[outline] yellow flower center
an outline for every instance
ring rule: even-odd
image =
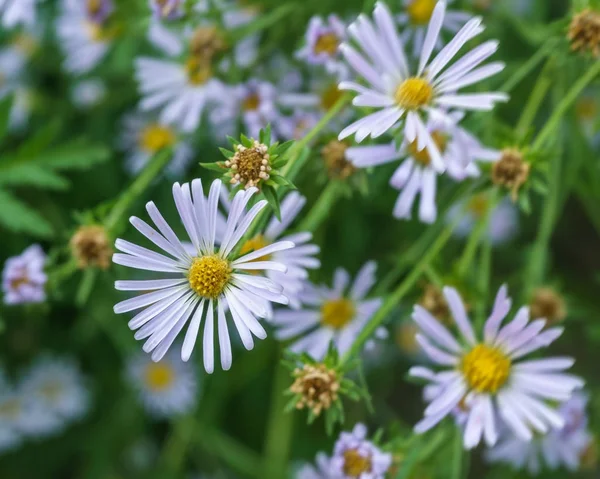
[[[322,109],[327,111],[333,107],[338,101],[341,97],[343,93],[340,89],[339,91],[337,84],[334,83],[329,86],[322,92],[321,97],[321,105]]]
[[[334,328],[335,329],[340,329],[346,326],[353,318],[356,312],[354,304],[351,300],[344,298],[325,301],[321,308],[321,321],[322,325]]]
[[[23,53],[27,55],[31,55],[36,49],[38,45],[37,40],[31,35],[24,33],[20,33],[14,38],[13,43],[16,49]]]
[[[271,167],[269,164],[270,157],[267,146],[259,143],[255,141],[253,146],[249,148],[239,145],[236,147],[237,151],[231,159],[225,162],[226,167],[230,168],[232,176],[231,184],[235,184],[242,183],[247,188],[254,186],[258,187],[261,180],[268,180]]]
[[[160,150],[173,145],[176,141],[176,136],[173,130],[160,124],[154,123],[155,124],[150,124],[143,129],[140,133],[138,141],[141,149],[149,153],[153,154]]]
[[[418,143],[416,139],[408,145],[408,152],[416,161],[424,166],[428,166],[431,162],[431,159],[427,148],[423,148],[422,150],[418,151]],[[448,140],[446,135],[442,132],[438,131],[434,131],[430,134],[434,142],[441,154],[445,152]]]
[[[92,16],[97,14],[99,13],[101,9],[103,4],[102,0],[87,0],[87,10],[88,14]]]
[[[509,377],[511,369],[511,361],[505,354],[498,349],[480,343],[462,358],[461,369],[471,389],[481,393],[495,393],[505,384]]]
[[[189,82],[193,85],[200,85],[206,83],[211,76],[212,76],[212,72],[209,64],[203,61],[197,56],[190,56],[187,61],[185,67]]]
[[[269,245],[270,244],[265,238],[262,234],[258,234],[244,243],[240,251],[240,255],[244,255],[253,251],[256,251]],[[266,255],[253,260],[256,261],[266,261],[270,259],[271,255]]]
[[[598,115],[598,104],[593,98],[587,97],[583,97],[576,105],[576,112],[577,116],[580,120],[587,121],[592,121],[596,119]]]
[[[154,392],[160,392],[169,388],[174,380],[175,374],[171,366],[165,363],[149,363],[145,372],[145,379],[147,387]]]
[[[228,261],[216,255],[209,255],[195,258],[189,270],[188,277],[189,283],[191,288],[196,291],[198,295],[208,299],[214,299],[222,294],[231,277],[232,269]]]
[[[344,452],[344,463],[343,470],[345,475],[354,478],[359,478],[362,474],[371,472],[372,468],[371,458],[363,456],[355,449],[349,449]]]
[[[258,94],[256,93],[252,93],[245,98],[244,99],[242,105],[244,110],[249,111],[253,111],[258,109],[260,105],[260,98]]]
[[[314,46],[314,54],[326,53],[330,55],[334,55],[337,51],[339,44],[339,39],[335,34],[331,33],[320,35]]]
[[[50,381],[43,385],[40,389],[40,393],[46,398],[51,401],[52,401],[58,398],[63,389],[61,383],[54,381]]]
[[[30,281],[26,274],[22,274],[24,275],[15,278],[10,281],[10,285],[11,289],[16,289],[23,285],[28,284]]]
[[[436,0],[413,0],[407,7],[407,12],[411,23],[417,25],[427,25],[429,22],[436,4]]]
[[[467,208],[475,217],[480,218],[486,213],[489,206],[489,201],[488,197],[484,194],[478,194],[473,196],[472,196],[467,205]]]
[[[13,399],[0,404],[0,417],[4,417],[13,418],[17,417],[21,409],[21,405],[19,401]]]
[[[412,110],[418,109],[430,103],[433,97],[433,88],[424,78],[412,77],[403,81],[396,90],[395,95],[395,99],[399,106],[405,109]]]

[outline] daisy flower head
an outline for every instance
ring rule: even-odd
[[[37,4],[41,0],[0,0],[0,22],[6,29],[22,25],[26,27],[33,27],[36,20],[36,12]]]
[[[446,287],[444,293],[460,335],[458,339],[421,306],[415,305],[412,317],[420,329],[417,340],[427,356],[438,366],[445,367],[442,372],[419,366],[411,368],[410,374],[440,386],[441,393],[425,408],[425,418],[415,426],[415,432],[422,433],[431,429],[461,404],[469,406],[464,435],[464,446],[468,449],[475,448],[483,439],[491,447],[498,441],[500,419],[522,440],[531,441],[535,432],[546,434],[553,428],[564,428],[565,421],[548,402],[568,400],[583,384],[582,380],[564,372],[575,362],[571,358],[557,357],[534,360],[522,360],[525,356],[549,345],[562,334],[563,328],[546,328],[546,319],[529,320],[529,307],[521,307],[512,322],[500,327],[511,307],[506,286],[502,286],[497,294],[492,312],[483,329],[483,338],[479,339],[467,315],[464,303],[455,289]]]
[[[367,439],[367,428],[362,424],[357,424],[351,432],[342,432],[334,447],[334,453],[330,460],[330,466],[329,477],[333,479],[383,479],[390,468],[392,464],[392,455],[382,451],[373,443]]]
[[[78,74],[86,73],[96,67],[106,55],[109,49],[116,32],[114,26],[110,25],[109,18],[114,10],[114,4],[109,0],[63,0],[61,12],[57,20],[57,34],[66,57],[64,63],[65,69],[71,73]]]
[[[173,20],[178,18],[182,16],[183,14],[182,8],[183,4],[182,0],[148,0],[151,10],[153,14],[156,19]]]
[[[88,411],[90,403],[89,391],[85,385],[85,380],[76,363],[72,359],[45,357],[39,359],[28,371],[21,381],[19,388],[22,393],[32,401],[37,402],[37,407],[55,415],[66,422],[80,419]]]
[[[288,241],[293,242],[295,246],[293,249],[274,253],[264,257],[258,258],[258,260],[271,260],[284,265],[287,271],[266,270],[266,277],[283,288],[282,294],[287,297],[291,308],[298,309],[301,305],[300,297],[308,277],[308,269],[315,269],[320,267],[320,261],[315,257],[321,249],[311,242],[313,233],[307,232],[300,232],[289,234],[284,234],[299,214],[306,202],[306,198],[301,195],[296,191],[292,191],[285,196],[281,203],[281,221],[274,214],[263,232],[249,239],[243,245],[239,253],[243,254],[262,249],[278,241]]]
[[[222,367],[226,370],[231,367],[232,357],[227,316],[231,317],[245,348],[250,351],[254,346],[253,336],[264,340],[266,332],[256,318],[267,315],[264,300],[286,304],[288,299],[281,294],[282,288],[267,278],[246,273],[274,270],[285,272],[286,266],[273,260],[255,261],[259,258],[293,248],[295,244],[289,241],[279,241],[238,258],[234,258],[234,249],[259,213],[268,203],[264,200],[258,201],[247,213],[245,209],[252,196],[257,192],[256,188],[239,191],[232,201],[225,232],[219,247],[215,248],[217,215],[222,184],[219,179],[214,181],[206,198],[201,180],[197,179],[190,184],[173,184],[173,194],[176,207],[183,226],[196,252],[190,255],[153,202],[147,203],[146,209],[156,228],[136,217],[130,219],[131,224],[151,242],[163,250],[166,255],[118,238],[115,245],[120,252],[113,255],[113,262],[136,269],[171,274],[166,278],[115,282],[116,289],[126,291],[152,291],[118,303],[113,310],[118,314],[141,309],[128,324],[138,340],[147,339],[142,349],[151,354],[154,361],[161,361],[181,331],[188,325],[181,351],[182,360],[187,361],[191,355],[204,317],[203,346],[203,358],[206,371],[211,374],[214,370],[215,317]]]
[[[309,23],[305,36],[305,46],[298,51],[296,57],[312,65],[319,65],[323,66],[331,73],[337,73],[342,76],[346,68],[341,61],[341,57],[339,48],[342,42],[346,40],[346,25],[335,15],[329,15],[326,20],[319,16],[312,17]]]
[[[478,193],[465,201],[459,202],[449,209],[447,216],[448,223],[458,220],[457,224],[453,231],[454,235],[459,238],[467,238],[470,234],[476,223],[485,215],[490,203],[489,195],[482,193]],[[511,240],[517,234],[519,226],[519,216],[517,207],[509,199],[505,199],[495,206],[491,213],[487,230],[487,236],[493,245],[501,245]]]
[[[332,288],[307,284],[301,295],[302,310],[275,310],[273,323],[277,329],[276,336],[280,341],[302,336],[291,345],[290,350],[295,353],[305,353],[317,360],[324,359],[332,341],[340,355],[344,355],[365,325],[379,308],[382,302],[381,298],[364,299],[375,282],[376,263],[368,262],[358,272],[354,282],[350,286],[350,274],[340,267],[335,272]]]
[[[319,452],[316,456],[314,464],[302,464],[297,471],[294,477],[297,479],[330,479],[329,471],[330,469],[330,459],[325,453]]]
[[[238,101],[238,107],[242,117],[246,133],[253,137],[258,137],[259,131],[270,123],[276,124],[280,115],[276,103],[277,92],[275,86],[268,82],[256,79],[251,79],[244,83],[233,88],[233,93]]]
[[[419,218],[424,223],[433,223],[437,217],[436,195],[437,191],[437,178],[440,173],[446,171],[451,178],[460,181],[468,177],[475,177],[480,174],[475,161],[494,161],[499,157],[499,153],[483,148],[475,138],[455,123],[463,115],[450,114],[442,119],[431,119],[423,126],[433,144],[428,148],[420,148],[418,138],[410,142],[406,136],[398,148],[394,142],[387,145],[361,146],[347,148],[346,155],[355,166],[361,168],[376,166],[401,159],[403,160],[390,179],[390,185],[401,192],[395,204],[393,214],[397,219],[410,219],[416,198],[420,193]]]
[[[184,38],[174,37],[175,44],[169,54],[178,55],[178,59],[157,59],[146,57],[137,58],[135,62],[135,72],[142,98],[139,106],[142,111],[160,110],[159,119],[162,124],[177,126],[184,132],[190,132],[196,129],[200,124],[205,108],[225,93],[225,85],[214,76],[214,57],[225,49],[224,40],[216,27],[202,26],[191,32]]]
[[[418,57],[423,47],[427,28],[438,0],[403,0],[403,13],[397,16],[397,21],[399,25],[403,30],[401,37],[404,44],[408,44],[412,39],[413,52],[415,57]],[[445,31],[454,34],[473,16],[465,12],[447,10],[442,22],[441,31]],[[443,40],[440,34],[435,43],[434,49],[439,50],[443,45]],[[447,5],[453,4],[453,0],[446,0]]]
[[[346,60],[359,76],[366,80],[368,87],[352,82],[340,82],[339,89],[359,92],[352,104],[361,107],[371,107],[379,110],[351,124],[339,133],[340,140],[355,134],[356,141],[360,142],[369,136],[375,139],[394,127],[401,126],[408,143],[416,142],[418,152],[427,149],[435,164],[439,158],[439,151],[423,119],[447,117],[446,109],[453,108],[464,110],[491,110],[496,102],[508,100],[505,93],[459,93],[461,89],[472,85],[501,71],[504,67],[504,63],[496,62],[482,67],[478,66],[496,51],[499,42],[488,41],[472,50],[448,67],[450,62],[467,42],[483,32],[480,18],[472,18],[437,55],[430,60],[445,17],[446,3],[442,0],[436,4],[427,31],[416,70],[412,69],[408,63],[402,43],[394,26],[392,17],[387,7],[381,2],[377,3],[372,20],[362,15],[349,28],[350,34],[358,44],[362,53],[346,42],[340,47]]]
[[[195,369],[193,363],[185,362],[174,351],[170,351],[158,362],[152,361],[147,355],[139,354],[129,358],[127,366],[127,376],[135,388],[144,407],[151,415],[157,418],[168,418],[191,411],[197,402],[199,386]]]
[[[35,244],[26,249],[24,252],[17,256],[9,258],[5,263],[2,275],[2,285],[4,296],[4,304],[11,304],[39,303],[44,301],[46,297],[44,288],[47,280],[47,276],[44,272],[44,265],[47,257],[39,245]]]
[[[580,467],[582,459],[593,440],[587,426],[588,421],[586,412],[587,396],[581,393],[575,393],[573,397],[561,405],[557,412],[564,421],[563,428],[554,428],[544,436],[537,436],[530,442],[524,441],[509,431],[500,440],[496,445],[488,450],[486,456],[488,462],[495,463],[499,462],[509,464],[519,470],[525,469],[532,475],[537,475],[544,469],[554,470],[564,468],[572,472],[577,471]]]
[[[105,84],[99,79],[96,78],[92,79],[88,79],[80,81],[73,86],[71,93],[71,98],[75,106],[82,109],[87,109],[95,107],[105,99],[107,92]]]
[[[174,127],[157,121],[153,116],[140,112],[136,112],[126,116],[123,121],[123,131],[120,141],[120,146],[127,152],[126,167],[131,174],[136,174],[141,171],[151,158],[160,151],[167,148],[173,148],[173,156],[166,169],[166,173],[170,176],[181,176],[191,161],[194,153],[190,144],[183,139],[179,131]]]

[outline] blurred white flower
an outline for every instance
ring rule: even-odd
[[[281,116],[276,125],[279,136],[285,140],[300,140],[315,126],[322,117],[321,113],[306,111],[297,108],[290,116]]]
[[[487,451],[486,456],[487,460],[492,463],[500,462],[509,464],[518,470],[525,469],[532,475],[538,475],[544,468],[555,470],[563,467],[572,472],[579,469],[581,459],[593,440],[593,438],[588,429],[588,421],[586,412],[587,396],[579,393],[574,395],[571,399],[561,405],[558,411],[565,424],[562,428],[553,428],[546,435],[534,437],[532,441],[524,441],[509,431],[500,440],[497,445]]]
[[[399,148],[395,144],[351,147],[346,150],[346,157],[357,167],[362,168],[375,166],[402,159],[403,160],[390,179],[390,184],[401,192],[395,205],[393,213],[397,219],[410,219],[416,197],[420,192],[419,218],[422,222],[433,223],[437,218],[436,194],[437,190],[437,177],[441,171],[446,171],[451,178],[460,181],[468,177],[480,176],[476,161],[496,161],[500,156],[499,152],[482,147],[478,140],[456,124],[462,115],[450,112],[447,117],[437,120],[430,120],[425,127],[439,154],[438,165],[434,164],[434,158],[429,154],[430,150],[426,149],[419,150],[417,140],[410,142],[405,138]]]
[[[461,336],[461,343],[436,319],[420,305],[414,306],[413,319],[421,330],[416,339],[430,360],[445,369],[439,373],[421,366],[411,368],[410,374],[440,386],[439,395],[425,408],[425,418],[415,426],[415,432],[422,433],[432,428],[461,404],[465,404],[468,412],[464,434],[464,447],[471,450],[483,440],[490,446],[496,444],[499,435],[498,418],[502,419],[521,440],[532,441],[534,431],[545,434],[552,428],[562,428],[566,422],[546,401],[567,401],[583,384],[583,380],[562,371],[570,368],[574,362],[572,358],[557,357],[537,360],[519,361],[523,357],[550,344],[563,333],[563,328],[545,328],[547,322],[541,318],[530,322],[528,306],[520,308],[513,321],[501,328],[501,324],[511,308],[511,301],[507,296],[507,289],[504,285],[498,292],[492,312],[483,329],[483,339],[478,339],[467,315],[464,303],[455,289],[444,287],[444,295]]]
[[[0,17],[2,26],[8,29],[21,25],[29,28],[34,26],[36,19],[36,12],[37,4],[42,0],[0,0]]]
[[[62,48],[66,56],[64,66],[69,73],[80,74],[90,71],[98,65],[108,52],[115,33],[113,28],[108,25],[106,21],[113,9],[112,1],[106,0],[90,0],[86,1],[76,0],[63,0],[61,12],[56,21],[57,34]]]
[[[176,129],[152,120],[152,115],[136,112],[127,115],[124,119],[120,145],[128,154],[126,161],[126,167],[131,174],[138,174],[152,157],[164,148],[173,148],[173,156],[166,169],[167,174],[171,176],[181,176],[189,165],[194,153],[190,144],[184,140]]]
[[[169,278],[148,280],[116,281],[116,289],[126,291],[153,291],[118,303],[114,308],[116,314],[142,309],[128,324],[138,340],[148,338],[142,349],[156,361],[162,359],[184,327],[189,322],[181,352],[184,362],[190,358],[198,336],[201,321],[205,315],[203,342],[203,358],[206,371],[211,374],[214,370],[215,308],[217,311],[218,335],[222,368],[228,370],[232,361],[230,337],[225,313],[227,308],[246,349],[251,350],[254,346],[253,335],[261,339],[266,338],[266,332],[257,319],[268,314],[263,305],[264,300],[287,304],[287,298],[281,294],[282,287],[263,277],[245,273],[249,271],[274,270],[285,272],[287,267],[275,261],[254,261],[260,258],[295,247],[293,242],[281,241],[232,260],[232,252],[259,213],[268,203],[264,200],[259,201],[245,214],[245,209],[252,196],[257,192],[256,188],[239,191],[232,201],[225,232],[220,247],[215,248],[216,231],[221,181],[215,180],[206,199],[201,180],[197,179],[190,184],[173,184],[173,195],[180,218],[195,249],[195,255],[190,255],[152,202],[147,203],[146,209],[160,233],[136,216],[129,219],[133,226],[149,240],[169,254],[172,258],[121,239],[116,240],[116,248],[122,252],[112,256],[115,263],[136,269],[175,274]]]
[[[244,132],[247,136],[258,138],[260,129],[265,128],[269,123],[276,126],[280,115],[275,102],[277,94],[275,86],[270,83],[253,78],[242,84],[233,87],[232,93],[237,97],[239,112],[242,116],[245,128]]]
[[[328,479],[384,479],[388,471],[392,464],[392,454],[381,451],[377,446],[367,439],[367,428],[362,424],[357,424],[351,432],[342,432],[334,447],[334,453],[330,460]]]
[[[321,452],[316,455],[315,464],[305,464],[300,467],[294,475],[295,479],[331,479],[330,472],[330,458],[324,453]]]
[[[438,0],[403,0],[403,12],[396,17],[401,30],[400,37],[405,45],[409,44],[412,39],[413,53],[414,57],[418,57],[423,47],[427,28]],[[442,34],[444,30],[454,34],[473,16],[469,13],[449,10],[447,10],[442,23]],[[440,35],[435,44],[435,49],[440,50],[443,45],[443,40]],[[454,4],[454,0],[446,0],[448,5]]]
[[[78,107],[84,109],[93,107],[100,103],[105,97],[107,92],[106,87],[103,81],[97,78],[78,81],[73,87],[71,92],[73,103]]]
[[[182,8],[183,4],[183,0],[148,0],[149,5],[152,11],[155,18],[161,20],[172,20],[181,17],[183,14]]]
[[[348,30],[365,54],[366,58],[346,42],[340,47],[347,62],[370,85],[366,87],[355,82],[341,82],[339,88],[343,90],[352,90],[360,93],[352,100],[355,106],[381,109],[364,117],[344,129],[338,137],[342,139],[355,134],[356,141],[360,142],[368,136],[377,138],[402,122],[403,133],[409,143],[415,143],[418,151],[427,150],[436,169],[444,169],[440,153],[423,120],[431,118],[447,118],[447,108],[456,108],[462,110],[492,110],[496,102],[508,100],[508,96],[503,93],[459,93],[459,90],[477,83],[501,71],[505,67],[501,61],[477,68],[481,63],[495,52],[498,46],[497,41],[487,41],[469,52],[446,69],[463,45],[484,31],[479,17],[471,19],[442,50],[430,60],[444,20],[446,3],[440,0],[434,9],[421,52],[416,74],[412,74],[399,37],[388,8],[379,1],[374,10],[374,22],[362,15]]]
[[[34,408],[38,408],[56,416],[63,422],[68,422],[80,419],[88,411],[90,403],[89,393],[85,385],[84,379],[75,361],[69,359],[44,356],[38,359],[34,365],[29,369],[19,383],[19,391],[24,395]]]
[[[336,74],[339,79],[345,79],[348,73],[347,67],[341,60],[341,56],[339,47],[341,43],[347,39],[346,31],[346,27],[339,17],[333,14],[328,16],[326,20],[318,16],[311,17],[305,36],[305,46],[298,51],[296,57],[305,61],[309,64],[324,66],[329,73]]]
[[[154,362],[146,355],[140,354],[130,358],[127,365],[127,375],[131,383],[138,392],[141,402],[151,415],[158,418],[168,418],[191,411],[197,403],[199,387],[195,367],[192,363],[182,361],[179,355],[171,351],[158,362]]]
[[[40,246],[36,244],[29,247],[19,256],[12,257],[6,260],[2,274],[2,286],[4,294],[4,304],[11,304],[38,303],[44,301],[46,297],[44,288],[47,280],[47,276],[44,272],[44,265],[46,260],[46,256]]]
[[[319,361],[324,358],[332,340],[341,356],[345,353],[381,304],[382,298],[364,299],[375,282],[376,263],[368,262],[360,270],[350,287],[350,274],[340,267],[335,271],[333,287],[317,286],[307,283],[300,296],[303,308],[299,310],[274,310],[273,323],[277,329],[275,334],[278,339],[285,340],[301,336],[289,348],[296,353],[304,352]]]

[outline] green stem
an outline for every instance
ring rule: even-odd
[[[326,217],[329,215],[334,204],[340,196],[341,188],[341,184],[334,180],[330,180],[328,184],[312,207],[307,215],[298,226],[298,231],[307,231],[312,232],[316,231]]]
[[[247,24],[235,29],[229,31],[227,37],[228,40],[232,45],[249,36],[262,31],[270,27],[278,22],[295,10],[298,5],[295,3],[286,3],[274,9],[256,17],[256,19]]]
[[[283,393],[290,383],[290,378],[289,371],[280,363],[277,367],[277,372],[274,379],[271,396],[271,413],[268,421],[265,448],[264,477],[267,479],[278,479],[287,477],[286,470],[288,462],[288,458],[291,441],[294,415],[285,412],[285,407],[286,399]]]
[[[453,443],[453,447],[452,466],[450,478],[453,479],[462,479],[463,461],[463,432],[460,427],[456,427],[455,437]]]
[[[581,93],[587,86],[591,82],[600,74],[600,62],[596,60],[584,75],[576,82],[562,99],[555,109],[547,122],[536,138],[532,148],[534,150],[540,149],[552,137],[562,118],[572,105],[578,98]]]
[[[144,169],[124,193],[120,197],[105,220],[104,224],[109,234],[114,233],[116,229],[122,221],[132,203],[139,199],[139,198],[145,190],[168,163],[171,158],[173,152],[169,149],[165,149],[154,155]]]
[[[489,293],[491,278],[492,246],[489,236],[484,239],[481,249],[481,255],[477,285],[479,291],[480,297],[479,301],[476,304],[476,319],[478,327],[477,330],[481,330],[482,327],[485,320],[485,312]]]
[[[535,69],[552,50],[555,45],[555,41],[553,40],[547,42],[540,47],[537,52],[516,70],[513,74],[498,90],[508,93],[514,89],[529,73]]]
[[[75,299],[75,302],[78,307],[82,307],[86,304],[89,297],[93,289],[97,276],[98,270],[94,268],[88,268],[83,271],[83,277],[81,282],[78,287]]]
[[[526,138],[528,131],[533,123],[536,115],[552,83],[552,79],[550,74],[552,61],[548,61],[540,74],[525,106],[516,127],[517,137],[519,141],[523,141]]]
[[[452,235],[454,225],[450,225],[441,233],[428,251],[424,254],[420,260],[392,294],[387,297],[383,304],[362,330],[348,351],[341,360],[342,365],[346,363],[351,359],[359,354],[367,340],[373,335],[377,328],[381,325],[388,315],[398,304],[414,285],[421,276],[428,265],[438,255]]]
[[[492,212],[496,205],[498,196],[496,188],[494,189],[489,200],[489,203],[485,215],[479,219],[477,224],[471,233],[459,262],[458,267],[458,273],[461,278],[464,278],[469,270],[475,257],[476,251],[487,229]]]

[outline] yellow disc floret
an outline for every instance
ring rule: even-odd
[[[367,473],[371,472],[372,466],[371,458],[368,456],[363,456],[357,449],[349,449],[344,452],[344,463],[343,470],[345,475],[352,478],[358,478]]]
[[[429,22],[436,4],[436,0],[413,0],[407,7],[407,12],[411,23],[415,25],[427,25]]]
[[[350,300],[345,298],[325,301],[321,308],[321,323],[325,326],[331,327],[335,329],[340,329],[346,326],[353,318],[356,312],[354,303]]]
[[[427,167],[431,162],[431,158],[427,148],[424,148],[420,150],[418,148],[418,142],[416,139],[408,145],[407,149],[412,158],[422,165]],[[445,152],[448,140],[446,135],[442,132],[438,131],[432,131],[431,136],[441,155]]]
[[[338,37],[332,33],[327,33],[319,36],[315,43],[314,48],[314,54],[326,53],[329,55],[333,55],[337,52],[338,46],[340,42]]]
[[[165,363],[149,363],[145,372],[145,380],[148,388],[155,392],[162,391],[169,388],[173,382],[175,374],[171,366]]]
[[[228,261],[216,255],[208,255],[195,258],[189,270],[188,277],[190,287],[202,297],[209,299],[214,299],[220,296],[229,282],[231,277],[232,269]]]
[[[173,145],[176,141],[176,136],[172,129],[159,124],[150,124],[142,130],[139,136],[139,145],[142,150],[152,154],[162,149]]]
[[[398,105],[407,110],[415,110],[424,106],[430,103],[433,97],[433,88],[428,81],[422,78],[412,77],[403,81],[396,90],[395,95],[395,99]]]
[[[482,344],[479,344],[463,357],[461,365],[461,369],[467,382],[471,389],[481,393],[495,393],[505,384],[509,377],[511,369],[511,361],[504,353],[497,348]]]

